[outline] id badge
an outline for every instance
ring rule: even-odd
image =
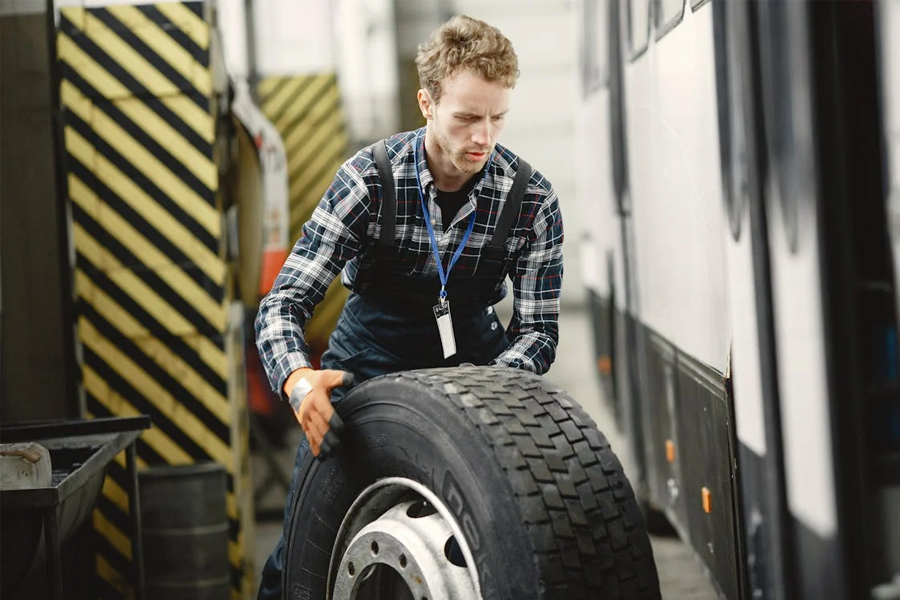
[[[448,358],[456,354],[457,350],[450,311],[450,305],[449,301],[444,301],[443,303],[439,303],[433,307],[443,349],[444,359]]]

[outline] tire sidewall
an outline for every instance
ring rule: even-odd
[[[388,376],[365,383],[348,394],[338,405],[338,410],[347,425],[338,455],[321,463],[309,455],[301,470],[286,537],[287,545],[283,586],[287,598],[298,600],[325,598],[332,549],[343,519],[360,493],[376,481],[388,477],[404,477],[430,488],[451,512],[463,532],[477,568],[482,597],[487,600],[538,596],[539,581],[533,561],[533,546],[522,523],[522,515],[504,471],[500,467],[494,450],[460,410],[434,391]]]

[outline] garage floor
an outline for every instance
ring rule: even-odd
[[[625,444],[602,400],[596,378],[593,372],[588,315],[580,309],[566,307],[561,318],[560,344],[557,358],[547,377],[568,391],[573,398],[580,402],[605,434],[627,468],[629,458],[620,454],[625,450]],[[652,538],[653,545],[661,582],[663,600],[716,600],[717,596],[692,551],[676,538]],[[275,544],[281,529],[281,522],[257,522],[254,558],[257,572],[260,572],[265,561]],[[258,508],[277,508],[283,505],[284,492],[274,486],[271,492],[259,501]],[[265,466],[259,456],[253,455],[254,480],[264,477]],[[278,457],[288,475],[293,462],[293,452],[286,451]]]

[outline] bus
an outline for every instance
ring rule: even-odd
[[[900,3],[893,1],[582,0],[580,4],[582,98],[578,110],[577,217],[581,274],[591,312],[597,375],[634,459],[629,477],[651,525],[662,516],[693,550],[722,598],[814,599],[900,598],[900,361],[897,330],[900,271]]]

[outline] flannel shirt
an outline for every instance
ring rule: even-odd
[[[269,292],[261,302],[256,321],[257,347],[274,391],[283,396],[282,386],[294,369],[312,366],[303,333],[304,325],[338,273],[342,274],[342,283],[352,290],[364,245],[379,238],[381,229],[380,183],[371,148],[364,148],[343,164],[312,215]],[[477,266],[482,248],[489,242],[506,197],[512,185],[519,158],[499,144],[469,195],[469,200],[447,225],[436,202],[437,191],[425,159],[424,128],[391,136],[386,144],[394,175],[397,200],[395,242],[398,248],[415,262],[413,274],[439,276],[424,218],[414,169],[418,169],[444,267],[448,264],[450,251],[458,247],[473,211],[477,211],[472,233],[450,277],[464,277]],[[518,368],[541,374],[548,370],[555,357],[558,340],[558,319],[563,269],[563,223],[557,195],[549,182],[535,169],[526,188],[519,216],[511,229],[506,247],[515,258],[509,273],[514,288],[513,315],[506,331],[511,344],[490,364]],[[417,142],[419,163],[414,165],[414,146]]]

